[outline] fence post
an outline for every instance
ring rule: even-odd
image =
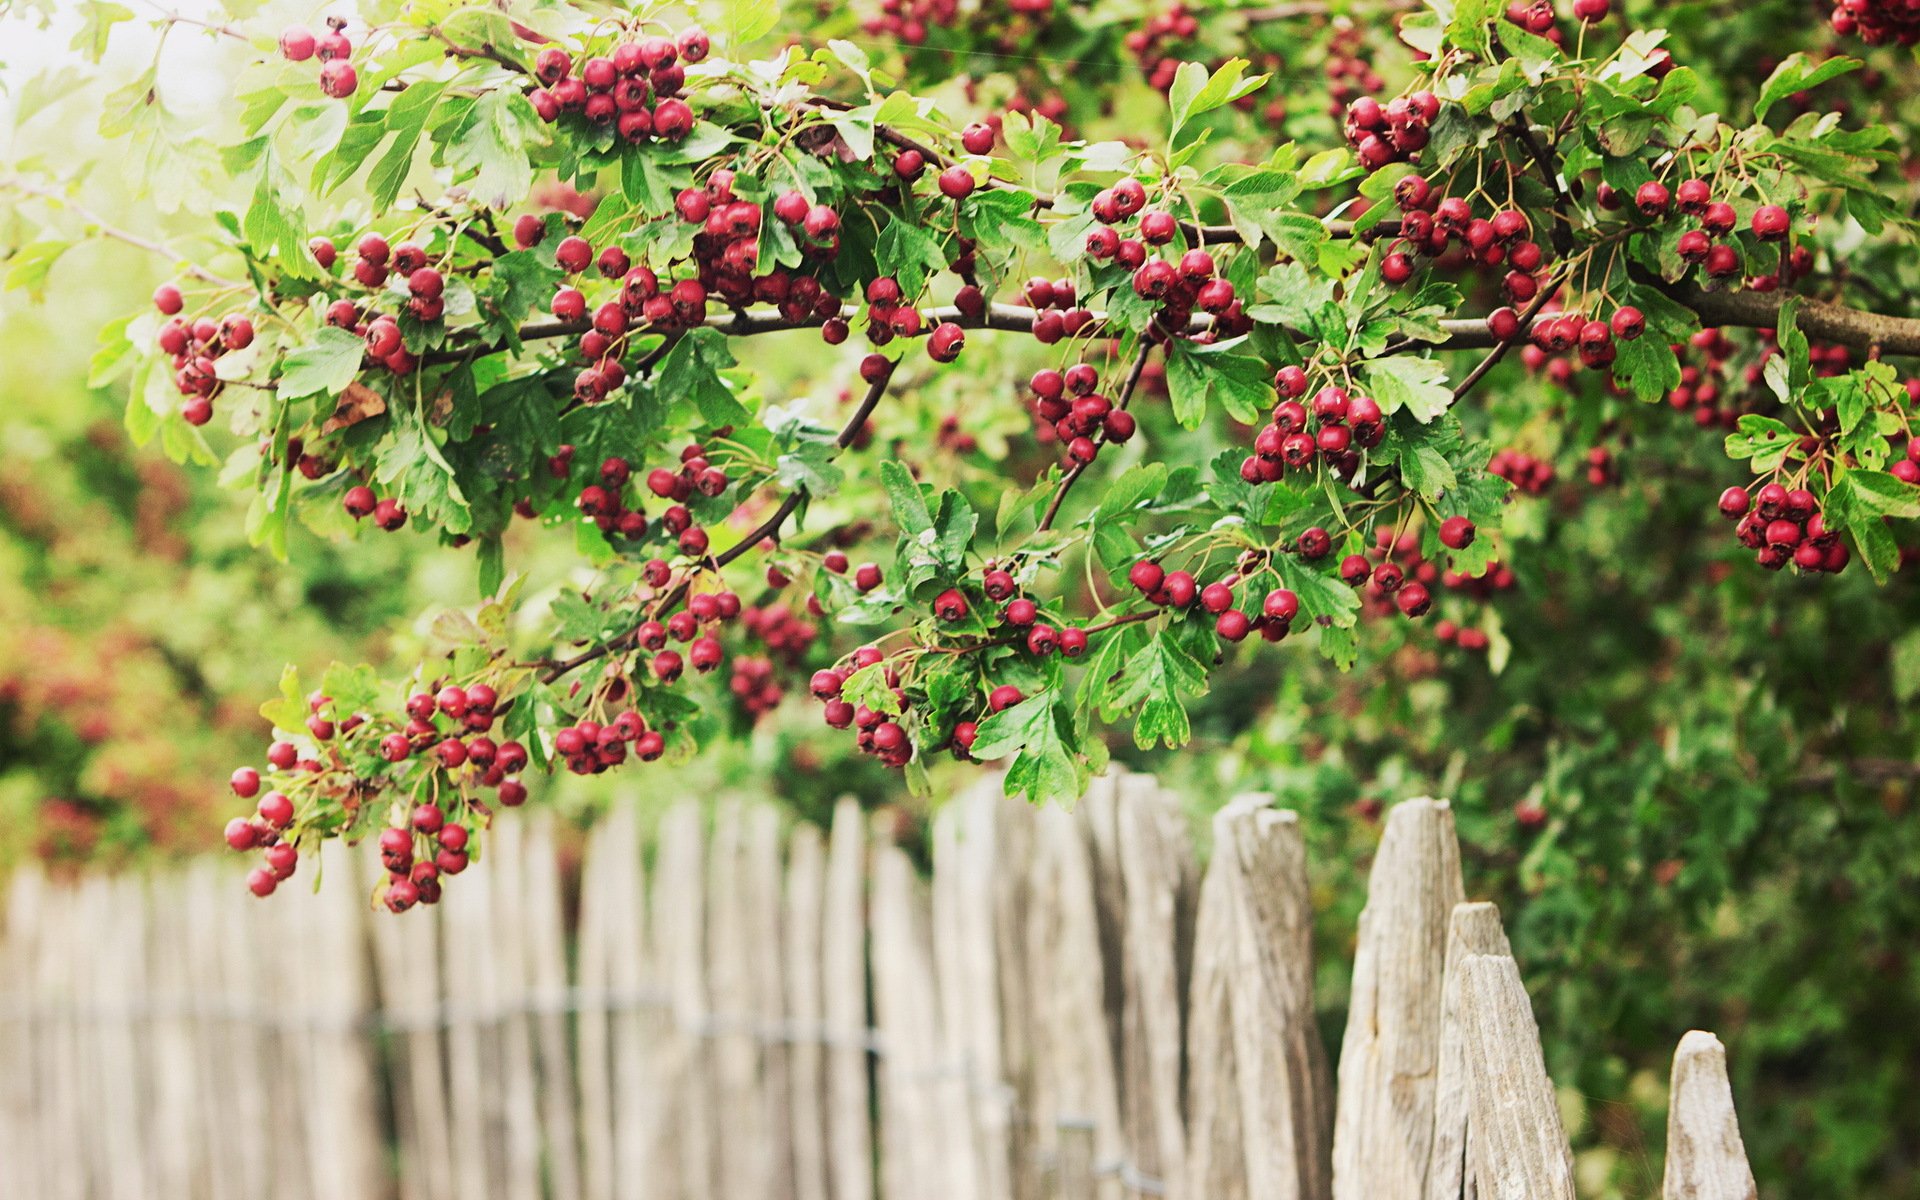
[[[1468,954],[1461,959],[1461,1015],[1468,1068],[1471,1175],[1482,1200],[1574,1200],[1571,1155],[1551,1082],[1546,1074],[1537,1025],[1515,961],[1510,957]]]
[[[1251,1200],[1326,1200],[1330,1190],[1333,1103],[1331,1079],[1315,1016],[1311,904],[1304,843],[1297,814],[1260,803],[1229,810],[1216,825],[1215,859],[1230,861],[1238,918],[1235,928],[1237,951],[1232,986],[1233,1026]]]
[[[947,1126],[939,1096],[944,1087],[937,991],[931,958],[927,902],[908,856],[898,847],[884,846],[875,855],[872,922],[874,989],[877,1024],[885,1045],[880,1094],[883,1195],[951,1198],[954,1173],[948,1149],[957,1132]]]
[[[1188,997],[1186,1113],[1188,1121],[1184,1194],[1209,1200],[1241,1200],[1248,1196],[1248,1147],[1244,1136],[1237,1060],[1233,1039],[1235,1024],[1233,987],[1238,955],[1239,859],[1228,850],[1229,825],[1237,811],[1262,801],[1256,798],[1239,798],[1215,815],[1213,822],[1214,853],[1200,885],[1196,923],[1195,954]]]
[[[828,1200],[827,1103],[824,1068],[826,1029],[823,1011],[823,953],[825,848],[818,828],[807,822],[794,827],[789,844],[783,904],[785,959],[786,1010],[796,1034],[789,1061],[788,1129],[792,1147],[792,1192],[795,1200]]]
[[[1086,1125],[1093,1162],[1117,1164],[1125,1156],[1126,1134],[1121,1109],[1109,980],[1122,966],[1103,938],[1102,906],[1087,808],[1103,794],[1111,801],[1112,782],[1096,779],[1078,814],[1054,806],[1036,812],[1036,854],[1029,865],[1033,897],[1028,925],[1029,988],[1037,1007],[1033,1017],[1036,1059],[1033,1090],[1037,1137],[1061,1155],[1060,1131],[1073,1123]],[[1118,1177],[1108,1176],[1099,1184],[1099,1195],[1111,1200],[1119,1195]]]
[[[1360,917],[1349,1014],[1339,1062],[1332,1158],[1334,1200],[1423,1200],[1431,1152],[1447,927],[1453,907],[1464,899],[1453,818],[1447,802],[1417,797],[1391,809],[1369,879],[1368,901]]]
[[[822,1002],[827,1038],[827,1140],[832,1200],[871,1200],[874,1193],[874,1152],[867,1039],[869,1031],[866,899],[867,855],[863,813],[854,798],[842,798],[836,805],[832,821],[824,894],[821,938]]]
[[[659,1086],[668,1101],[660,1111],[658,1153],[651,1156],[662,1172],[657,1194],[691,1200],[709,1200],[716,1195],[715,1113],[710,1058],[701,1034],[708,1013],[706,883],[702,812],[692,801],[674,805],[662,818],[649,912],[655,959],[670,989],[672,1019]]]
[[[1744,1148],[1727,1073],[1725,1048],[1713,1033],[1695,1030],[1684,1035],[1678,1046],[1672,1066],[1667,1154],[1663,1185],[1663,1200],[1754,1200],[1757,1188]]]
[[[1127,1061],[1137,1071],[1128,1079],[1128,1091],[1140,1100],[1134,1168],[1163,1181],[1170,1195],[1178,1196],[1184,1170],[1185,1126],[1182,1108],[1183,1045],[1181,1003],[1188,971],[1182,950],[1190,945],[1190,892],[1193,859],[1181,815],[1151,776],[1130,775],[1119,778],[1118,843],[1124,883],[1129,997],[1137,1003],[1131,1030],[1138,1040]]]
[[[1460,1200],[1471,1193],[1469,1144],[1471,1139],[1466,1032],[1461,1015],[1463,980],[1460,963],[1469,953],[1510,957],[1510,949],[1496,906],[1485,901],[1456,904],[1450,917],[1442,1005],[1440,1054],[1435,1103],[1435,1129],[1428,1178],[1428,1200]]]

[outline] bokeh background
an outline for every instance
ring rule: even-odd
[[[1115,757],[1155,772],[1190,799],[1197,822],[1234,792],[1267,789],[1303,813],[1322,918],[1321,1011],[1331,1046],[1344,1019],[1346,965],[1382,802],[1423,793],[1454,799],[1470,895],[1500,903],[1537,1007],[1588,1196],[1656,1195],[1668,1055],[1684,1029],[1712,1028],[1728,1043],[1747,1146],[1768,1194],[1887,1199],[1920,1195],[1920,815],[1913,811],[1920,718],[1920,600],[1909,571],[1880,589],[1861,571],[1813,581],[1757,571],[1728,539],[1711,501],[1739,473],[1711,434],[1662,407],[1627,411],[1513,367],[1470,417],[1483,435],[1554,464],[1553,484],[1524,500],[1517,587],[1473,618],[1493,633],[1491,652],[1464,652],[1420,630],[1373,624],[1360,668],[1344,676],[1298,646],[1247,655],[1195,709],[1195,742],[1179,754],[1142,754],[1120,736]],[[0,253],[7,256],[0,334],[0,874],[32,860],[59,872],[144,868],[217,848],[228,771],[258,754],[267,728],[256,712],[289,662],[312,674],[334,660],[400,664],[420,648],[427,613],[475,598],[473,560],[416,531],[344,541],[300,530],[284,564],[246,544],[244,496],[222,489],[216,471],[131,445],[120,425],[124,387],[90,372],[96,331],[130,312],[171,269],[166,254],[84,234],[103,221],[190,253],[220,195],[197,168],[154,195],[96,131],[113,89],[156,55],[152,13],[114,25],[97,71],[73,47],[91,34],[78,5],[12,10],[0,38]],[[928,812],[895,778],[819,735],[817,710],[798,697],[758,722],[730,713],[736,736],[687,766],[648,775],[651,798],[770,788],[805,821],[851,791],[913,845]],[[951,472],[987,505],[1004,477],[1039,464],[1005,382],[1025,373],[983,345],[972,370],[941,375],[931,406],[957,417]],[[1691,62],[1732,101],[1757,84],[1751,47],[1825,42],[1812,5],[1661,4]],[[240,50],[176,27],[161,62],[169,118],[195,128],[231,119],[223,84]],[[769,343],[745,350],[777,389],[831,394],[850,371],[809,339],[802,354]],[[536,592],[569,578],[572,539],[522,528],[509,554]],[[1333,138],[1313,89],[1326,84],[1323,60],[1286,61],[1289,136]],[[1849,104],[1880,105],[1905,136],[1912,54],[1884,52]],[[613,799],[606,786],[570,780],[537,790],[578,831]],[[1074,73],[1048,66],[1100,48],[1042,44],[1002,69],[1055,79],[1078,106]],[[86,213],[18,187],[78,172]],[[1113,39],[1140,6],[1089,5],[1083,26]],[[886,416],[879,438],[937,438],[930,417]],[[1096,125],[1150,109],[1152,91],[1136,82]],[[71,237],[50,267],[32,252],[50,221]],[[1613,466],[1598,483],[1584,470],[1596,446]],[[859,18],[829,6],[825,32]],[[1382,36],[1363,28],[1346,36],[1363,50]]]

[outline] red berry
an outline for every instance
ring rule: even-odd
[[[971,194],[976,185],[973,175],[965,166],[955,165],[943,170],[938,180],[939,187],[943,195],[952,200],[960,200]]]
[[[1475,541],[1476,529],[1473,523],[1464,516],[1456,515],[1443,520],[1439,529],[1439,538],[1443,545],[1452,550],[1463,550]]]
[[[1021,690],[1016,685],[1006,684],[995,688],[989,693],[988,706],[991,711],[997,713],[1021,703],[1025,698]]]

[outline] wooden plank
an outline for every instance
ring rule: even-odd
[[[1248,1195],[1248,1148],[1244,1142],[1233,1033],[1232,986],[1238,960],[1239,860],[1230,850],[1228,822],[1234,812],[1250,803],[1243,799],[1230,804],[1213,819],[1214,852],[1199,891],[1195,957],[1188,996],[1186,1112],[1188,1128],[1183,1194],[1213,1200],[1244,1200]]]
[[[896,846],[877,849],[874,862],[872,929],[876,1023],[885,1048],[881,1064],[880,1105],[884,1195],[952,1200],[953,1167],[940,1095],[942,1060],[937,988],[934,977],[927,898],[907,855]]]
[[[1334,1200],[1423,1200],[1432,1147],[1446,941],[1451,909],[1464,899],[1452,814],[1446,802],[1419,797],[1393,807],[1370,876],[1368,901],[1360,917],[1349,1016],[1340,1056],[1332,1159]]]
[[[981,804],[992,808],[997,858],[992,879],[991,945],[986,947],[998,985],[1000,1075],[1007,1104],[1007,1156],[1010,1160],[1009,1193],[1017,1200],[1040,1200],[1042,1189],[1035,1114],[1041,1111],[1036,1104],[1036,1009],[1039,999],[1034,991],[1027,928],[1035,881],[1029,867],[1036,853],[1037,805],[1006,800],[996,779],[981,783]]]
[[[489,840],[483,856],[447,887],[434,915],[440,921],[444,976],[436,1001],[446,1032],[449,1113],[458,1194],[467,1200],[496,1200],[504,1194],[505,1140],[493,1017],[493,955],[490,925],[496,860],[502,848]]]
[[[856,800],[846,797],[835,804],[824,887],[821,941],[822,1003],[827,1042],[826,1069],[826,1136],[831,1200],[872,1200],[874,1193],[874,1154],[867,1035],[869,1030],[866,893],[868,868],[864,816]]]
[[[1332,1079],[1315,1018],[1312,934],[1313,918],[1305,848],[1296,813],[1274,809],[1261,797],[1225,811],[1215,825],[1215,861],[1228,856],[1237,867],[1231,875],[1238,918],[1233,929],[1237,954],[1231,986],[1235,1054],[1250,1196],[1255,1200],[1324,1200],[1331,1192]]]
[[[672,1044],[673,1026],[648,925],[648,895],[638,815],[629,804],[616,809],[613,832],[607,843],[611,859],[606,900],[614,915],[607,928],[612,1015],[609,1021],[613,1060],[612,1090],[614,1107],[613,1194],[621,1200],[640,1200],[671,1177],[661,1131],[667,1108],[680,1100],[667,1090],[661,1076],[665,1049]]]
[[[650,909],[652,940],[663,977],[670,989],[672,1031],[664,1041],[662,1088],[674,1102],[661,1112],[654,1141],[660,1181],[658,1195],[693,1200],[712,1200],[717,1194],[716,1132],[724,1118],[715,1105],[713,1072],[702,1033],[708,1015],[706,870],[702,811],[695,804],[681,802],[667,812],[660,827],[658,867],[654,875]]]
[[[576,1087],[570,1043],[568,1006],[567,935],[561,904],[559,871],[550,810],[524,814],[525,826],[521,913],[522,977],[530,1004],[530,1020],[542,1130],[541,1146],[546,1192],[557,1200],[577,1200],[581,1195],[579,1128],[574,1105]],[[529,1200],[541,1195],[538,1179]]]
[[[390,1025],[400,1191],[405,1200],[455,1200],[458,1185],[441,1027],[440,915],[434,911],[415,911],[399,916],[374,912],[370,920],[376,984],[384,1018]],[[450,890],[464,887],[465,875],[449,882]]]
[[[489,1009],[494,1018],[500,1073],[494,1088],[504,1101],[502,1116],[505,1133],[506,1169],[501,1182],[508,1200],[539,1200],[543,1142],[538,1076],[535,1059],[531,994],[527,972],[528,932],[523,908],[530,843],[529,823],[518,818],[495,823],[491,832],[493,855],[487,865],[492,874],[491,909],[493,930],[485,950],[491,959]]]
[[[284,905],[297,933],[286,949],[305,966],[296,974],[301,998],[296,1008],[306,1042],[308,1088],[301,1117],[308,1137],[312,1195],[318,1200],[364,1200],[389,1194],[385,1172],[386,1142],[377,1121],[378,1100],[369,1035],[373,991],[367,973],[366,919],[354,850],[336,839],[323,845],[317,864],[306,864],[326,880],[317,891],[301,888],[277,892],[273,904]]]
[[[45,1035],[39,1014],[41,999],[35,987],[35,954],[46,881],[35,863],[29,862],[14,869],[4,910],[0,910],[0,1194],[20,1196],[51,1195],[53,1186],[41,1186],[39,1170],[42,1142],[37,1130],[44,1096],[35,1097],[40,1076],[37,1062]]]
[[[1482,1200],[1574,1200],[1572,1155],[1544,1060],[1530,1002],[1512,957],[1468,954],[1461,959],[1461,1014],[1468,1068],[1471,1171]]]
[[[937,812],[932,826],[933,872],[931,887],[930,947],[941,1021],[938,1026],[936,1102],[939,1110],[938,1126],[947,1141],[947,1194],[958,1200],[983,1200],[983,1145],[987,1135],[972,1097],[979,1090],[989,1085],[973,1044],[971,1008],[979,1003],[968,946],[967,909],[980,910],[989,904],[963,860],[960,813],[965,801],[956,797]]]
[[[759,802],[747,811],[741,862],[744,942],[748,954],[750,991],[743,997],[760,1054],[754,1092],[760,1108],[761,1140],[757,1150],[762,1166],[749,1200],[791,1200],[793,1193],[793,1163],[789,1024],[786,1003],[783,897],[784,890],[781,815],[773,805]]]
[[[1096,1195],[1094,1168],[1095,1129],[1085,1121],[1063,1120],[1057,1124],[1055,1139],[1058,1149],[1055,1194],[1062,1200],[1092,1200]]]
[[[827,1112],[822,971],[822,945],[826,850],[819,829],[808,822],[796,827],[789,842],[783,912],[784,926],[786,1013],[795,1034],[789,1061],[788,1129],[792,1150],[791,1193],[795,1200],[828,1200]]]
[[[154,1170],[146,1184],[153,1194],[164,1196],[204,1195],[205,1148],[201,1143],[197,1112],[205,1088],[195,1050],[193,1017],[186,1003],[194,982],[186,952],[188,937],[185,878],[171,871],[146,881],[146,901],[153,935],[146,946],[150,1013],[149,1111]]]
[[[1076,813],[1052,806],[1037,811],[1028,959],[1032,972],[1030,987],[1036,1003],[1035,1107],[1037,1148],[1058,1158],[1060,1122],[1085,1124],[1092,1129],[1092,1160],[1106,1168],[1098,1188],[1102,1200],[1114,1200],[1122,1193],[1116,1170],[1126,1153],[1126,1131],[1121,1108],[1119,1066],[1114,1039],[1114,977],[1121,973],[1118,946],[1106,937],[1092,820],[1087,810],[1104,806],[1111,814],[1114,790],[1111,779],[1095,779]]]
[[[631,796],[623,796],[590,832],[582,873],[575,990],[578,1000],[576,1023],[582,1194],[588,1200],[613,1200],[616,1188],[616,1072],[613,1028],[616,1022],[613,974],[618,957],[640,954],[635,879],[639,866],[638,829]]]
[[[711,978],[710,1007],[715,1025],[713,1047],[718,1114],[724,1114],[725,1150],[719,1157],[719,1196],[726,1200],[758,1200],[770,1184],[772,1169],[760,1081],[764,1047],[757,1030],[756,994],[761,948],[756,946],[754,901],[746,840],[747,815],[740,801],[722,802],[716,815],[710,853],[708,970]]]
[[[1456,904],[1450,917],[1442,1003],[1440,1054],[1435,1100],[1435,1127],[1428,1178],[1428,1200],[1466,1200],[1475,1190],[1468,1174],[1470,1132],[1465,1029],[1461,1019],[1462,977],[1460,963],[1468,954],[1510,955],[1511,951],[1496,906],[1485,902]]]
[[[1143,1099],[1136,1128],[1133,1165],[1142,1174],[1161,1181],[1168,1195],[1179,1197],[1184,1174],[1185,1124],[1181,1106],[1183,1040],[1181,1002],[1187,970],[1182,958],[1182,912],[1193,859],[1181,816],[1149,776],[1130,775],[1119,778],[1118,825],[1120,854],[1125,890],[1129,993],[1137,998],[1137,1049],[1129,1051],[1128,1063],[1137,1069],[1128,1079],[1128,1091]]]
[[[1682,1036],[1672,1065],[1667,1153],[1662,1192],[1664,1200],[1754,1200],[1758,1190],[1744,1147],[1727,1071],[1725,1047],[1713,1033],[1696,1030]]]

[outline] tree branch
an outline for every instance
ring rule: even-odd
[[[770,538],[776,539],[781,528],[808,496],[803,488],[788,493],[773,513],[731,547],[712,557],[706,569],[716,571],[736,561]],[[579,667],[604,657],[631,644],[637,635],[640,622],[628,631],[568,659],[548,661],[538,676],[542,683],[549,684]],[[883,374],[871,383],[861,402],[835,439],[838,450],[843,451],[852,445],[884,395],[897,364],[888,360]],[[683,598],[691,584],[691,571],[653,607],[655,612],[664,612]]]
[[[1115,398],[1115,408],[1123,410],[1128,406],[1140,380],[1155,344],[1152,339],[1143,337],[1141,347]],[[1065,474],[1046,511],[1036,528],[1036,533],[1050,529],[1068,493],[1091,463],[1078,463]]]

